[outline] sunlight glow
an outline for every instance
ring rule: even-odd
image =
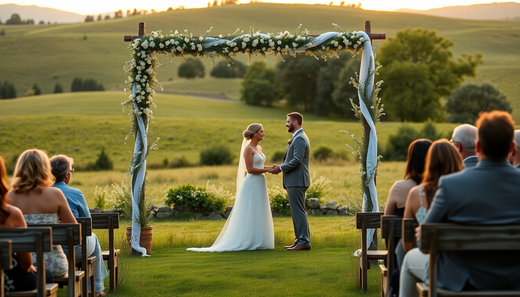
[[[110,13],[122,9],[124,13],[129,9],[145,10],[149,11],[153,8],[157,11],[166,11],[169,7],[176,8],[182,6],[186,8],[200,8],[207,7],[209,1],[213,4],[213,0],[153,0],[155,1],[128,0],[124,1],[118,0],[109,1],[103,0],[76,0],[72,1],[68,0],[19,0],[11,1],[0,0],[0,4],[4,4],[13,3],[19,5],[34,5],[78,13],[83,15],[90,14]],[[382,0],[353,0],[355,1],[344,0],[345,4],[354,3],[356,4],[361,3],[362,8],[368,10],[395,10],[401,8],[406,8],[422,10],[447,6],[464,5],[468,5],[481,3],[502,2],[517,2],[519,1],[503,0],[494,1],[486,0],[441,0],[433,1],[399,0],[394,1]],[[332,2],[335,5],[339,5],[342,0],[260,0],[260,2],[268,3],[285,3],[318,4],[327,5]],[[251,0],[240,0],[239,3],[249,3]]]

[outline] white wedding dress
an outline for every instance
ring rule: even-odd
[[[238,191],[234,206],[230,214],[224,227],[212,246],[205,248],[188,248],[187,251],[208,252],[216,252],[250,250],[274,249],[274,230],[271,210],[268,197],[265,174],[250,174],[248,173],[243,182],[241,189]],[[263,169],[266,158],[264,154],[255,153],[253,156],[253,167]]]

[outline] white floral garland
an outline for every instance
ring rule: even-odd
[[[206,36],[196,37],[186,31],[182,34],[176,31],[165,36],[159,31],[155,31],[150,34],[134,40],[128,48],[132,53],[132,59],[125,64],[124,69],[129,75],[126,82],[132,92],[128,100],[122,103],[124,109],[129,108],[132,119],[132,132],[135,132],[136,138],[134,153],[131,164],[133,213],[132,218],[132,247],[146,255],[146,251],[139,245],[141,226],[137,223],[139,216],[139,200],[143,195],[146,172],[146,157],[155,144],[148,141],[148,125],[153,116],[152,107],[157,107],[152,100],[155,94],[154,87],[160,86],[153,68],[160,66],[156,53],[169,55],[172,59],[176,57],[210,57],[213,61],[218,57],[222,57],[231,62],[236,59],[236,55],[240,53],[249,55],[249,60],[253,56],[262,55],[265,59],[266,55],[279,56],[283,61],[283,55],[290,55],[294,56],[298,53],[306,53],[318,58],[326,58],[332,56],[337,56],[340,51],[349,51],[356,54],[366,47],[370,53],[363,53],[363,60],[367,59],[373,62],[373,56],[368,35],[364,32],[328,32],[315,37],[309,35],[309,31],[305,30],[300,32],[301,25],[293,34],[287,31],[276,34],[258,32],[238,35],[238,30],[233,34],[227,37],[220,35],[216,38],[207,36],[211,29],[206,32]],[[374,71],[364,70],[363,61],[361,73],[365,75],[360,78],[360,84],[362,88],[367,84],[372,88]],[[373,155],[377,141],[377,137],[371,142],[366,150],[372,152],[367,160],[367,171],[375,171]],[[372,202],[377,208],[377,194],[375,190],[375,185],[371,184],[366,180]],[[374,122],[369,113],[362,112],[370,124]],[[371,136],[371,141],[375,138],[375,129]],[[364,94],[369,98],[372,94]]]

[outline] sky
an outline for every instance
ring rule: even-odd
[[[79,13],[84,15],[89,14],[96,14],[116,11],[120,9],[124,11],[128,9],[149,10],[163,11],[170,7],[175,8],[181,6],[188,8],[206,7],[209,0],[155,0],[151,1],[133,0],[128,0],[124,1],[118,0],[24,0],[8,1],[0,0],[0,4],[14,3],[20,5],[38,5],[36,6],[55,8],[61,10]],[[422,10],[447,6],[464,5],[468,5],[481,3],[502,2],[520,2],[509,0],[497,0],[493,1],[487,0],[437,0],[435,1],[427,0],[345,0],[345,4],[352,3],[361,3],[362,8],[368,10],[393,10],[401,8],[406,8]],[[332,1],[336,6],[343,0],[260,0],[260,2],[285,3],[328,4]],[[239,0],[240,3],[249,3],[249,0]]]

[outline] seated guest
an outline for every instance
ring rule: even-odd
[[[408,148],[407,161],[404,178],[403,180],[396,181],[390,189],[384,212],[384,215],[392,215],[403,216],[404,212],[404,209],[409,190],[421,182],[423,173],[424,172],[425,158],[432,141],[428,139],[417,139],[410,144]]]
[[[422,182],[417,186],[411,189],[407,198],[404,216],[404,218],[415,218],[419,224],[424,222],[428,209],[432,202],[438,186],[438,182],[441,176],[460,171],[463,169],[463,165],[461,156],[457,151],[454,146],[444,139],[440,139],[433,143],[428,152],[426,159],[426,167]],[[403,244],[405,251],[409,251],[413,245],[408,242]]]
[[[514,167],[519,168],[520,168],[520,130],[515,130],[514,139],[515,147],[511,154],[510,155],[510,162]]]
[[[479,161],[476,167],[442,177],[439,182],[438,189],[424,223],[455,223],[469,225],[493,225],[520,224],[520,200],[518,196],[520,192],[520,171],[516,170],[508,161],[508,156],[514,148],[514,121],[509,113],[501,111],[484,112],[477,121],[478,134],[476,148]],[[436,285],[453,291],[474,290],[520,290],[520,268],[520,260],[516,251],[502,251],[491,255],[487,252],[464,252],[450,251],[438,253],[438,281]],[[418,281],[426,281],[428,277],[429,257],[416,248],[409,251],[405,257],[401,273],[400,296],[418,296],[415,284]],[[418,228],[416,237],[420,238],[420,228]]]
[[[4,275],[0,277],[4,277],[4,291],[8,293],[11,292],[33,290],[37,288],[37,283],[36,268],[32,265],[33,261],[31,253],[27,252],[13,253],[13,265],[12,269],[4,271]],[[9,198],[7,197],[8,189],[6,178],[7,174],[4,160],[0,156],[0,228],[27,227],[24,217],[20,209],[7,204]],[[51,272],[46,269],[46,283],[53,283],[53,278]]]
[[[451,143],[456,147],[458,151],[461,155],[464,163],[465,168],[469,168],[473,167],[478,163],[478,159],[475,152],[475,143],[477,135],[477,128],[471,125],[467,124],[463,124],[456,127],[453,132],[452,137]]]
[[[58,189],[52,187],[54,180],[51,170],[49,159],[45,152],[35,149],[32,149],[24,151],[17,160],[11,185],[12,189],[8,194],[12,201],[12,205],[18,207],[24,215],[26,222],[30,224],[47,224],[68,223],[77,223],[69,207],[66,199],[63,193]],[[45,252],[45,267],[50,270],[54,277],[59,277],[68,273],[68,264],[66,256],[63,251],[61,246],[55,245],[52,252]]]
[[[64,155],[55,155],[50,160],[53,174],[56,180],[54,186],[62,191],[66,198],[74,217],[91,217],[89,209],[85,198],[81,191],[77,189],[68,186],[74,171],[72,168],[73,163],[73,159]],[[104,279],[108,275],[102,255],[102,251],[96,235],[92,232],[92,236],[87,236],[87,256],[96,256],[96,260],[94,265],[95,273],[95,284],[96,296],[104,296]],[[81,246],[76,246],[76,257],[81,260]],[[88,287],[90,291],[90,285]]]

